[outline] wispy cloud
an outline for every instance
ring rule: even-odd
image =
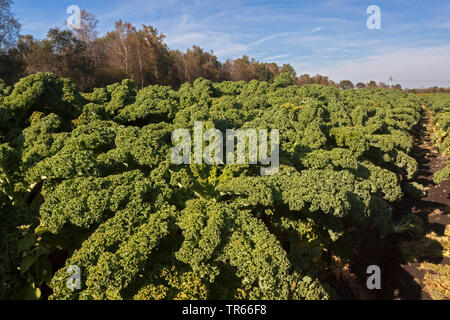
[[[263,38],[249,44],[249,46],[258,46],[264,43],[265,42],[278,38],[289,35],[291,33],[277,33],[279,34],[274,34]]]
[[[264,61],[273,61],[271,62],[281,59],[286,58],[292,56],[292,54],[280,54],[282,55],[278,55],[265,58]]]
[[[440,85],[441,86],[450,86],[450,53],[450,45],[439,46],[426,48],[414,47],[400,49],[390,52],[386,47],[387,53],[379,54],[362,58],[357,60],[343,61],[325,66],[310,66],[306,70],[304,65],[296,67],[303,68],[304,72],[319,73],[328,75],[333,79],[338,81],[348,79],[354,82],[367,82],[371,80],[386,82],[391,75],[395,82],[400,84],[404,87],[412,87]]]
[[[230,35],[223,33],[207,32],[209,33],[193,32],[188,32],[188,33],[169,35],[167,37],[167,42],[170,47],[182,48],[184,50],[191,47],[195,44],[207,50],[212,50],[217,56],[227,56],[242,55],[248,51],[248,46],[246,45],[235,42]]]
[[[384,80],[399,67],[398,75],[391,74],[394,78],[413,81],[425,79],[441,81],[449,73],[446,67],[450,59],[445,61],[440,57],[449,57],[445,52],[435,49],[450,41],[450,8],[448,0],[434,0],[432,7],[426,2],[400,0],[380,3],[382,14],[382,30],[368,30],[366,24],[368,3],[354,0],[254,1],[231,0],[224,2],[210,0],[111,0],[107,3],[89,0],[77,0],[77,4],[98,17],[100,35],[114,28],[114,22],[119,19],[129,21],[138,27],[142,24],[152,25],[166,36],[166,41],[171,49],[185,50],[195,44],[206,50],[212,50],[222,61],[228,58],[235,58],[245,54],[260,60],[281,63],[290,63],[296,67],[298,73],[329,73],[333,78],[366,79]],[[29,33],[42,38],[49,28],[58,25],[62,27],[67,16],[65,9],[70,2],[56,1],[15,0],[13,8],[23,26],[23,34]],[[432,76],[430,69],[436,74],[445,76]],[[424,53],[431,54],[428,59]],[[408,68],[415,70],[413,74]]]

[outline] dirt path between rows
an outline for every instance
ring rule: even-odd
[[[394,206],[400,214],[409,212],[415,214],[423,221],[423,233],[419,239],[400,235],[393,235],[388,239],[383,252],[382,270],[384,270],[382,281],[382,289],[375,294],[378,299],[419,299],[424,300],[449,298],[450,262],[448,255],[448,244],[450,220],[450,180],[445,181],[438,185],[433,182],[433,173],[445,167],[447,160],[447,156],[440,155],[437,148],[433,146],[431,137],[432,127],[430,115],[424,106],[420,123],[412,130],[415,138],[411,155],[417,160],[419,167],[418,175],[415,181],[425,187],[426,195],[421,198],[405,196],[403,200]]]
[[[431,139],[432,126],[431,117],[428,111],[423,106],[423,115],[420,123],[414,130],[415,140],[412,155],[418,162],[419,166],[418,177],[414,180],[425,187],[427,194],[419,199],[406,196],[401,203],[399,207],[414,213],[422,219],[425,238],[419,241],[405,241],[405,246],[409,251],[410,258],[399,266],[413,279],[415,284],[420,286],[420,293],[417,287],[413,290],[408,291],[408,287],[404,288],[404,296],[398,288],[394,293],[394,299],[450,299],[450,259],[449,255],[450,207],[450,178],[437,185],[433,181],[433,174],[446,166],[448,157],[440,154]]]
[[[411,155],[417,160],[419,166],[417,176],[414,181],[424,186],[427,194],[421,198],[406,195],[401,201],[393,205],[393,215],[399,217],[412,213],[422,221],[422,230],[417,234],[391,234],[383,240],[371,232],[362,232],[359,236],[361,244],[354,248],[356,256],[349,270],[358,283],[357,290],[339,290],[344,299],[416,300],[445,299],[450,299],[450,178],[437,186],[433,181],[433,173],[445,167],[447,160],[447,156],[440,155],[437,149],[433,145],[430,133],[432,129],[430,116],[424,106],[420,123],[414,127],[412,133],[415,138]],[[381,290],[368,290],[365,283],[368,276],[366,270],[369,265],[379,265],[381,270]]]

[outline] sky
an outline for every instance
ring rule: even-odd
[[[49,28],[57,26],[63,29],[70,14],[66,12],[69,5],[76,5],[95,15],[99,21],[98,30],[101,35],[114,28],[114,22],[120,19],[130,22],[135,26],[152,25],[165,35],[169,48],[185,50],[195,44],[208,51],[212,50],[221,61],[246,55],[263,62],[290,63],[299,74],[324,74],[336,81],[348,79],[355,83],[373,80],[387,82],[392,75],[394,84],[398,83],[407,88],[416,88],[433,86],[450,87],[450,0],[376,0],[366,1],[344,0],[298,0],[294,1],[276,0],[245,1],[229,0],[222,1],[202,0],[110,0],[106,1],[88,0],[14,0],[12,10],[22,25],[21,34],[30,34],[37,38],[44,38]],[[366,12],[370,5],[378,5],[381,13],[381,29],[369,29],[366,23],[371,14]]]

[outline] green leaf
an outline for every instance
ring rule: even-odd
[[[35,240],[34,238],[30,236],[26,236],[18,241],[17,248],[18,252],[24,251],[29,249],[30,247],[34,245]]]
[[[36,259],[36,258],[31,256],[27,256],[23,258],[20,266],[20,270],[21,274],[23,274],[32,266]]]
[[[42,283],[42,282],[50,280],[52,277],[52,265],[50,261],[46,258],[39,258],[36,263],[37,265],[37,273],[38,281]]]
[[[29,287],[27,287],[20,293],[19,298],[22,300],[36,300],[40,299],[41,295],[41,292],[39,288]]]
[[[44,226],[41,225],[37,227],[34,232],[35,232],[36,235],[40,235],[44,233],[50,231]]]
[[[43,242],[40,242],[38,247],[37,248],[36,252],[36,256],[40,256],[49,253],[50,250],[49,245]]]

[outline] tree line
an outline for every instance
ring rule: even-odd
[[[19,35],[20,25],[16,22],[17,29],[8,31],[9,38],[2,42],[2,49],[0,61],[0,77],[10,84],[27,75],[38,72],[52,72],[61,77],[69,78],[76,83],[81,90],[85,91],[120,81],[125,78],[133,79],[141,88],[154,84],[169,85],[176,89],[186,82],[192,83],[195,79],[202,77],[215,82],[226,81],[248,81],[254,79],[271,82],[282,72],[289,72],[295,76],[295,69],[289,65],[279,66],[275,63],[263,63],[244,55],[237,59],[220,62],[213,52],[204,50],[196,45],[184,52],[170,49],[165,42],[165,36],[152,26],[147,25],[137,28],[128,22],[120,20],[116,22],[114,30],[108,32],[99,38],[96,29],[98,22],[95,16],[84,10],[81,13],[81,29],[69,30],[56,27],[49,30],[45,39],[36,39],[30,35]],[[313,77],[307,77],[306,83],[330,84],[327,77],[317,75]],[[11,0],[0,0],[5,3]]]
[[[444,93],[450,93],[450,87],[445,88],[436,86],[432,86],[434,87],[424,88],[407,89],[407,91],[411,93],[421,94],[425,94]]]
[[[307,74],[297,75],[293,67],[288,64],[280,66],[275,63],[262,63],[245,55],[234,60],[229,59],[224,62],[219,61],[212,51],[207,51],[196,45],[184,52],[170,49],[165,42],[165,36],[152,26],[147,25],[137,28],[128,22],[120,20],[116,22],[114,30],[108,32],[103,36],[99,37],[96,29],[98,24],[97,17],[83,9],[81,13],[81,28],[77,30],[63,29],[56,27],[49,30],[45,39],[36,39],[30,35],[20,35],[20,25],[10,10],[11,0],[0,0],[0,78],[11,85],[21,78],[36,72],[51,72],[61,77],[69,78],[76,83],[80,90],[89,91],[96,87],[102,87],[122,80],[126,78],[133,79],[141,88],[154,84],[168,85],[177,90],[185,82],[193,83],[195,79],[202,77],[214,82],[229,81],[248,81],[253,79],[271,82],[281,73],[286,72],[295,78],[295,82],[300,86],[311,84],[331,85],[342,89],[388,87],[385,83],[372,81],[355,85],[349,80],[343,80],[338,83],[323,75],[311,76]],[[399,84],[393,88],[402,89]]]

